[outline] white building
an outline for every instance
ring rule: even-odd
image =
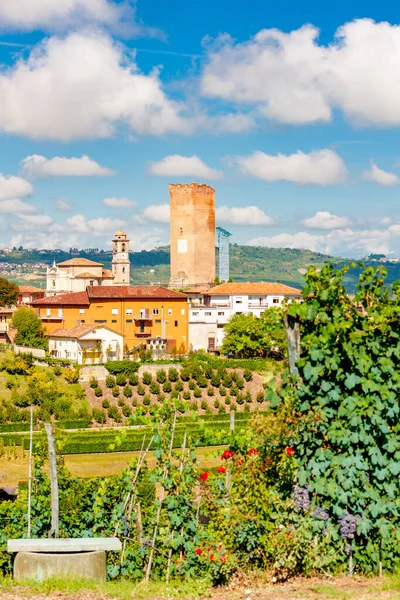
[[[300,290],[278,283],[224,283],[220,285],[203,292],[195,289],[187,292],[190,304],[189,313],[189,345],[194,350],[216,351],[221,347],[224,334],[224,327],[234,314],[250,313],[258,317],[268,308],[281,305],[285,299],[291,300],[298,300],[302,297]]]
[[[48,335],[50,355],[54,358],[66,359],[79,364],[94,364],[114,360],[122,359],[123,351],[124,336],[117,332],[104,326],[85,324],[80,324],[73,328],[69,329],[57,329]]]

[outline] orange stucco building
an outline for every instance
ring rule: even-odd
[[[47,297],[32,303],[47,332],[50,333],[57,329],[70,329],[81,323],[104,325],[123,335],[129,350],[145,342],[147,346],[155,347],[163,341],[164,345],[188,348],[188,303],[186,295],[159,286],[95,286],[87,287],[86,291]]]

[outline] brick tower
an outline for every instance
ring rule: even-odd
[[[187,185],[175,184],[169,184],[170,203],[170,286],[177,288],[208,284],[214,285],[216,272],[215,267],[216,258],[215,251],[215,190],[209,185],[192,183]]]
[[[115,233],[113,241],[112,273],[114,276],[113,285],[130,285],[130,270],[129,247],[129,241],[125,232],[121,230]]]

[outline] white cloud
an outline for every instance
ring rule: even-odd
[[[241,207],[234,207],[230,208],[226,206],[216,208],[216,218],[217,222],[234,224],[235,225],[270,225],[274,222],[273,218],[267,215],[259,208],[255,206]]]
[[[110,137],[118,124],[125,124],[136,134],[162,135],[169,132],[188,133],[193,129],[193,123],[183,117],[184,106],[167,98],[162,88],[157,69],[147,75],[140,72],[130,53],[125,52],[122,46],[103,33],[86,32],[82,33],[73,33],[64,38],[50,37],[34,47],[26,60],[21,59],[14,65],[0,71],[0,131],[35,138],[62,140],[67,141],[77,139]]]
[[[364,171],[362,175],[365,180],[371,181],[383,186],[389,186],[397,184],[400,182],[400,178],[396,174],[389,172],[383,170],[379,168],[371,161],[370,169]]]
[[[318,211],[313,217],[307,218],[302,221],[303,225],[309,228],[314,229],[319,229],[323,230],[327,229],[334,229],[344,227],[349,224],[349,219],[346,217],[340,217],[333,214],[329,212],[323,211]]]
[[[16,214],[21,213],[31,213],[36,211],[36,207],[28,203],[23,202],[18,199],[9,199],[0,201],[0,213]]]
[[[321,149],[306,154],[300,151],[294,154],[288,155],[279,154],[275,156],[266,154],[260,151],[255,151],[251,156],[236,156],[231,161],[238,166],[243,173],[268,181],[289,181],[300,184],[309,184],[330,185],[339,183],[345,180],[347,172],[344,162],[336,152],[328,149]]]
[[[380,224],[385,225],[389,225],[392,221],[393,220],[389,217],[384,217],[380,219]]]
[[[126,208],[133,207],[137,204],[133,201],[128,199],[129,198],[119,197],[113,197],[109,198],[105,198],[102,203],[106,206],[114,208]]]
[[[280,122],[298,125],[308,123],[330,121],[335,108],[339,108],[348,120],[357,125],[396,126],[400,124],[400,81],[398,77],[398,67],[400,63],[400,26],[384,22],[376,23],[369,19],[360,19],[345,24],[337,30],[333,42],[329,45],[318,44],[319,30],[311,25],[305,25],[299,29],[286,33],[277,29],[263,29],[248,41],[237,43],[227,35],[222,35],[208,47],[208,58],[202,74],[201,88],[204,95],[255,108],[261,116]]]
[[[367,230],[337,229],[325,234],[318,234],[312,235],[306,232],[288,233],[283,233],[269,237],[262,237],[251,239],[247,244],[251,246],[282,247],[295,248],[300,249],[304,248],[330,255],[343,256],[358,258],[362,257],[371,253],[396,254],[400,254],[400,224],[397,229],[393,226],[386,230]]]
[[[48,230],[49,227],[53,225],[53,220],[51,216],[45,215],[35,215],[17,214],[19,222],[15,223],[11,225],[12,229],[19,231],[23,231]]]
[[[73,157],[69,158],[63,157],[54,157],[49,159],[40,155],[30,155],[21,161],[22,172],[26,177],[35,178],[42,178],[62,176],[70,177],[83,176],[106,176],[114,174],[113,170],[101,166],[95,161],[83,154],[81,158]]]
[[[188,157],[177,155],[170,155],[156,162],[152,162],[150,165],[150,171],[153,175],[175,177],[196,177],[209,180],[220,179],[225,175],[222,172],[207,166],[199,157],[195,155]]]
[[[113,233],[127,223],[120,219],[113,219],[101,217],[95,219],[87,220],[82,214],[76,214],[67,219],[68,231],[73,233],[88,234],[92,234],[96,235],[106,233]]]
[[[160,205],[150,205],[145,208],[142,213],[143,217],[148,220],[156,222],[165,223],[170,223],[170,205],[165,203]]]
[[[210,119],[213,124],[215,124],[217,132],[238,133],[246,132],[254,128],[256,124],[255,120],[252,116],[245,114],[226,114]]]
[[[61,211],[69,211],[73,209],[72,205],[69,201],[62,198],[58,198],[56,204],[56,208]]]
[[[19,177],[11,176],[8,177],[0,173],[0,201],[17,197],[24,197],[33,193],[33,188],[31,183]]]

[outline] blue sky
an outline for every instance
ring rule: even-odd
[[[0,246],[21,245],[28,247],[107,247],[114,231],[122,226],[129,234],[134,250],[149,249],[169,242],[168,182],[207,182],[216,189],[217,223],[232,232],[234,242],[279,247],[303,247],[338,255],[360,257],[372,252],[400,256],[400,150],[398,140],[400,120],[400,25],[395,3],[362,1],[327,3],[294,0],[141,0],[137,2],[105,0],[0,0]]]

